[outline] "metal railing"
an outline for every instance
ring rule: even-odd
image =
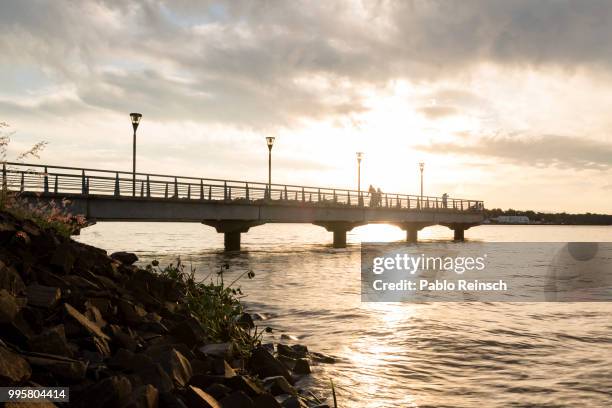
[[[2,188],[6,190],[49,194],[96,195],[122,197],[136,197],[210,201],[219,201],[260,204],[288,204],[339,207],[359,207],[390,208],[412,210],[447,210],[478,212],[484,209],[483,201],[452,198],[443,199],[438,197],[385,193],[372,193],[365,191],[279,184],[272,184],[270,189],[267,183],[238,181],[155,174],[137,173],[135,183],[131,172],[7,162],[2,164]]]

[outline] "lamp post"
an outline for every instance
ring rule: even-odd
[[[275,141],[275,137],[266,137],[266,140],[269,151],[268,170],[268,197],[270,200],[271,196],[271,153],[274,141]]]
[[[358,205],[362,206],[362,200],[360,184],[360,169],[361,161],[363,157],[363,152],[357,152],[356,155],[357,156],[358,170],[357,174],[358,178]]]
[[[423,174],[425,162],[421,162],[419,163],[420,175],[420,207],[422,207],[423,199]]]
[[[130,116],[133,128],[133,196],[137,195],[136,194],[136,131],[143,115],[139,113],[130,113]]]

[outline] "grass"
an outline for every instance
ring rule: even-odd
[[[194,267],[187,270],[184,265],[179,258],[176,264],[171,264],[161,269],[159,262],[153,261],[146,269],[168,279],[175,281],[183,292],[182,301],[187,310],[199,320],[212,342],[231,342],[235,351],[240,357],[248,358],[255,347],[259,346],[264,332],[272,329],[261,330],[257,327],[250,327],[240,320],[244,313],[244,308],[240,301],[243,296],[241,289],[235,286],[238,281],[246,276],[249,280],[255,276],[252,271],[245,272],[228,284],[224,281],[224,272],[230,267],[226,264],[222,266],[217,273],[211,273],[200,280],[196,280]]]

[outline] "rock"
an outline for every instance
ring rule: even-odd
[[[45,330],[39,335],[33,337],[29,342],[30,349],[36,352],[52,354],[72,358],[73,356],[72,352],[68,344],[65,333],[64,325],[60,323],[60,325],[49,328]]]
[[[79,327],[81,327],[83,331],[106,341],[112,340],[105,334],[101,331],[100,327],[95,324],[69,304],[65,302],[64,308],[66,315],[71,318],[73,322],[77,323]]]
[[[159,393],[159,406],[162,408],[188,408],[183,401],[175,395],[169,392]]]
[[[311,372],[310,365],[307,359],[303,358],[301,358],[296,360],[296,363],[293,369],[294,374],[303,375],[310,374]]]
[[[60,288],[56,287],[35,284],[27,286],[26,290],[28,301],[28,305],[33,306],[44,308],[51,308],[55,307],[61,298],[61,292]]]
[[[314,352],[310,352],[312,353],[309,353],[312,359],[318,362],[329,364],[334,364],[336,361],[334,357],[328,356],[321,353]]]
[[[157,408],[159,401],[159,392],[153,385],[148,384],[139,387],[135,389],[132,393],[128,402],[121,408]]]
[[[193,347],[203,342],[205,338],[205,333],[199,322],[193,318],[189,318],[174,326],[171,330],[171,334],[175,337],[181,342],[191,347]]]
[[[163,343],[149,346],[144,353],[155,360],[158,360],[161,355],[170,351],[174,349],[179,352],[190,361],[196,358],[194,354],[185,344],[179,343]]]
[[[240,390],[244,392],[248,395],[252,397],[265,393],[265,390],[258,384],[247,376],[238,375],[226,380],[225,384],[234,390]]]
[[[308,352],[307,347],[299,345],[290,346],[282,344],[277,344],[277,350],[278,354],[286,356],[293,358],[303,358],[307,356]]]
[[[0,344],[0,385],[4,386],[16,384],[26,381],[31,377],[31,369],[29,363],[19,355]]]
[[[122,407],[129,402],[132,395],[132,387],[130,382],[126,376],[111,376],[96,383],[84,390],[81,397],[77,399],[81,407],[92,408]]]
[[[190,361],[194,375],[199,374],[204,374],[208,373],[212,370],[213,366],[212,361],[209,359],[203,359],[195,358],[197,359],[190,360]]]
[[[249,313],[242,313],[238,319],[237,324],[242,327],[248,329],[253,329],[255,326],[253,320],[253,319]]]
[[[72,245],[68,242],[64,242],[57,247],[54,252],[52,256],[50,261],[50,265],[55,266],[65,274],[68,274],[72,271],[76,258],[74,251],[72,249]]]
[[[271,394],[275,396],[283,394],[297,395],[297,391],[292,385],[288,383],[285,377],[279,376],[269,377],[263,380],[264,386]]]
[[[266,377],[283,376],[293,386],[294,381],[286,367],[271,354],[261,346],[253,350],[249,364],[250,369],[264,379]]]
[[[253,400],[254,404],[254,408],[283,408],[280,404],[272,395],[268,394],[262,394],[257,397]]]
[[[19,401],[21,402],[9,402],[5,403],[4,408],[53,408],[57,407],[56,405],[49,401],[35,402]]]
[[[15,297],[5,289],[0,289],[0,324],[8,324],[13,322],[21,309]]]
[[[112,340],[112,344],[117,348],[124,348],[131,351],[135,351],[139,348],[139,344],[135,337],[129,328],[125,332],[121,327],[117,325],[109,325],[106,330],[110,335]]]
[[[223,408],[253,408],[254,405],[253,400],[242,391],[235,391],[221,400],[220,403]]]
[[[107,323],[104,319],[99,309],[95,306],[88,300],[85,304],[86,309],[84,315],[91,321],[101,328],[105,327]]]
[[[142,307],[124,299],[120,299],[118,303],[118,308],[123,318],[128,324],[133,326],[137,326],[146,322],[145,318],[147,314],[146,310]]]
[[[119,251],[121,252],[116,252],[111,254],[110,257],[111,258],[120,262],[124,264],[125,265],[132,265],[136,262],[138,261],[138,257],[134,254],[129,252]]]
[[[88,303],[96,307],[100,312],[103,318],[108,321],[114,318],[117,312],[117,307],[113,305],[109,299],[92,297],[88,299],[87,303]]]
[[[168,392],[173,389],[173,382],[168,375],[161,366],[161,365],[153,362],[148,368],[135,371],[135,375],[145,384],[151,384],[155,386],[159,391]]]
[[[0,323],[0,332],[3,340],[16,344],[27,344],[34,335],[33,331],[29,324],[24,317],[22,312],[26,309],[22,309],[22,311],[16,315],[12,322],[8,323]]]
[[[203,346],[198,348],[198,350],[202,355],[220,358],[229,358],[231,355],[232,347],[232,343],[228,342],[224,343],[215,343],[207,344]]]
[[[205,389],[205,391],[213,397],[218,400],[220,400],[232,392],[232,389],[228,387],[225,385],[217,383],[214,383]]]
[[[185,387],[189,382],[192,376],[192,370],[189,361],[181,353],[174,349],[171,350],[160,355],[158,362],[166,372],[175,385],[179,387]]]
[[[189,386],[186,391],[185,397],[189,407],[192,408],[221,408],[221,406],[217,400],[210,395],[200,389],[199,387]]]
[[[292,396],[283,401],[282,406],[284,408],[308,408],[308,406],[297,396]]]
[[[19,275],[14,268],[6,266],[1,260],[0,263],[0,289],[4,289],[10,293],[14,296],[18,296],[25,291],[25,285],[23,281]]]
[[[34,371],[42,370],[44,372],[49,372],[60,378],[73,382],[84,380],[88,364],[86,362],[72,359],[55,355],[40,353],[31,353],[25,356],[25,357],[29,363],[34,369]]]

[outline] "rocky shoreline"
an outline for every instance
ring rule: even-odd
[[[328,407],[320,399],[294,385],[297,379],[310,373],[310,362],[321,358],[302,345],[261,344],[255,335],[253,346],[248,351],[238,350],[232,338],[221,343],[206,331],[206,327],[184,304],[185,285],[180,281],[136,266],[137,257],[129,252],[107,255],[106,251],[74,241],[49,228],[44,229],[32,221],[0,211],[0,386],[40,387],[65,386],[70,388],[70,402],[43,403],[36,406],[115,407],[273,408]],[[254,325],[250,314],[242,313],[237,321],[242,336],[251,336]],[[6,407],[26,405],[21,403],[6,403]]]

